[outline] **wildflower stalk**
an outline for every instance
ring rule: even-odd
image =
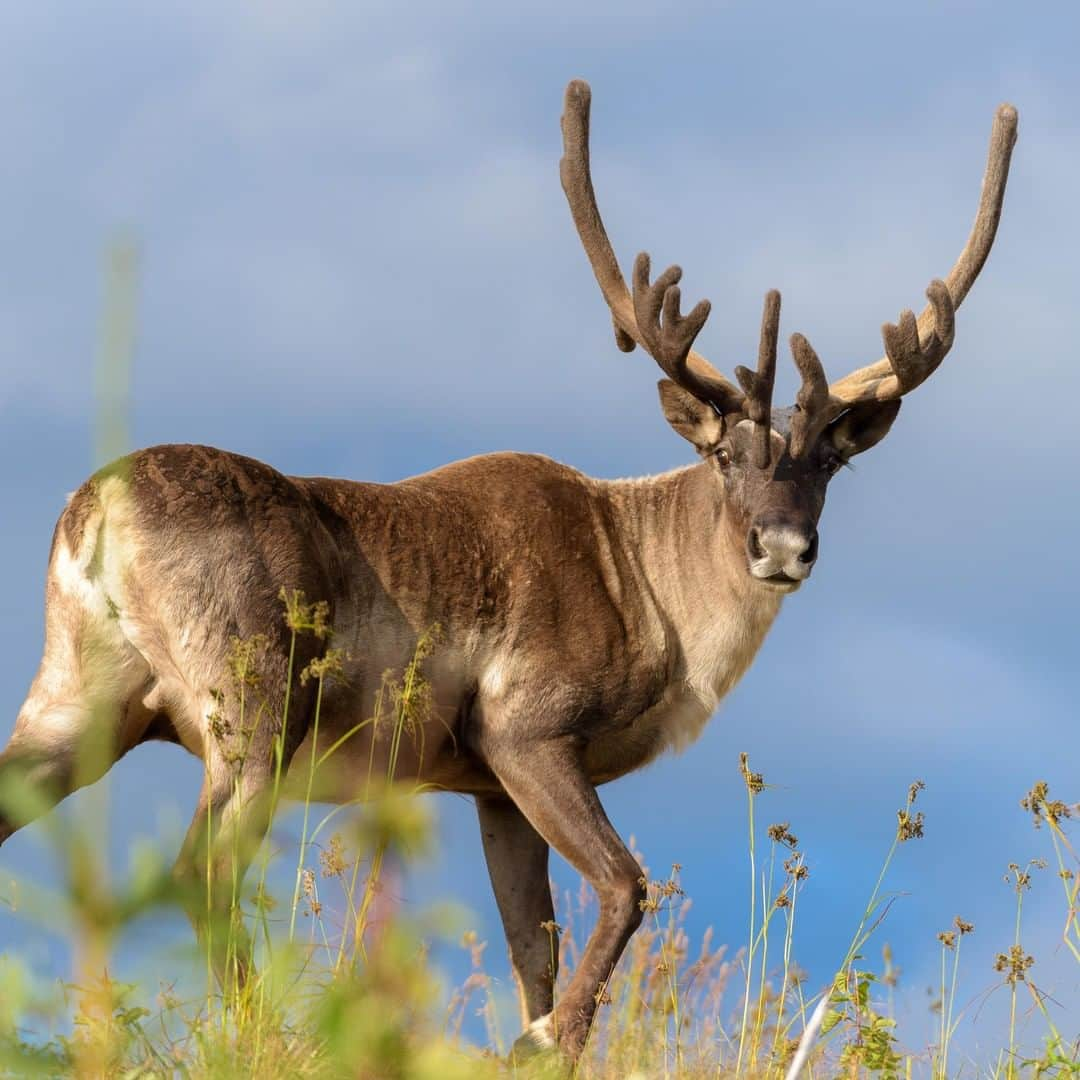
[[[395,693],[390,685],[391,696],[394,701],[394,720],[385,774],[385,783],[388,790],[395,780],[402,744],[406,731],[410,729],[416,732],[420,741],[419,748],[421,758],[423,754],[423,723],[426,718],[425,712],[429,701],[428,694],[429,688],[421,670],[423,662],[431,652],[438,638],[439,628],[435,626],[418,640],[413,657],[405,669],[399,691]],[[367,958],[364,937],[370,912],[380,881],[388,845],[387,838],[380,836],[377,840],[369,874],[354,924],[354,948],[363,958]],[[374,751],[369,758],[368,787],[370,792]],[[388,688],[384,681],[383,693]]]
[[[679,990],[677,957],[674,945],[677,932],[677,927],[672,900],[685,894],[678,883],[678,875],[681,869],[680,864],[674,864],[668,882],[656,883],[657,897],[647,899],[643,904],[652,914],[661,953],[660,966],[665,977],[666,989],[674,1030],[676,1070],[680,1076],[683,1071],[683,1055],[681,1039],[680,997]],[[662,926],[659,917],[660,903],[667,900],[667,927]],[[665,1023],[664,1028],[665,1050],[664,1057],[666,1074],[668,1057],[666,1044],[669,1025]],[[605,996],[608,989],[606,985],[603,989]]]
[[[940,1023],[939,1040],[935,1066],[932,1070],[933,1080],[945,1080],[946,1076],[948,1019],[946,1003],[948,999],[946,987],[947,977],[947,956],[949,947],[941,935],[942,939],[940,960],[941,964],[939,987],[940,1017]]]
[[[371,739],[371,750],[368,756],[367,769],[364,788],[363,801],[367,802],[373,795],[375,749],[377,742],[387,688],[385,678],[376,696],[370,723],[372,728]],[[357,930],[361,925],[360,911],[356,906],[355,899],[363,853],[359,851],[354,861],[348,892],[350,924],[354,929],[351,961],[355,963],[362,941],[357,936]],[[346,954],[347,935],[343,934],[339,943],[338,955],[334,965],[335,974],[339,973],[345,962]]]
[[[740,770],[747,788],[748,800],[749,853],[750,869],[750,915],[744,998],[736,1064],[736,1075],[741,1073],[747,1033],[755,952],[755,943],[756,887],[757,883],[754,808],[755,797],[764,787],[762,775],[750,772],[747,753],[741,753],[740,758]]]
[[[937,934],[941,947],[941,967],[940,1000],[941,1015],[939,1045],[932,1073],[934,1080],[947,1080],[948,1072],[947,1064],[950,1042],[956,1028],[953,1018],[957,988],[961,942],[964,937],[975,929],[972,924],[956,916],[952,929]],[[947,977],[947,955],[951,952],[953,956],[951,978]]]
[[[269,820],[273,821],[279,801],[283,766],[284,734],[287,728],[289,710],[291,702],[296,653],[297,631],[295,627],[290,627],[290,640],[288,661],[287,665],[281,724],[272,744],[274,759],[274,775],[271,794]],[[260,872],[257,893],[261,897],[265,892],[270,854],[269,845],[264,845],[260,866]],[[268,958],[272,960],[273,948],[268,923],[264,916],[261,921]],[[284,589],[281,598],[285,599]]]
[[[1010,976],[1010,1009],[1007,1075],[1010,1080],[1016,1075],[1016,1050],[1015,1035],[1017,996],[1017,978]],[[1013,947],[1015,951],[1021,949],[1020,940],[1023,898],[1023,884],[1018,874],[1016,893],[1017,897]]]
[[[948,1054],[950,1042],[955,1029],[953,1019],[956,996],[960,955],[960,944],[962,937],[958,940],[953,959],[952,975],[949,991],[947,1013],[940,1052],[941,1058],[941,1075],[943,1080],[947,1080],[948,1072]]]
[[[762,923],[759,935],[761,950],[759,965],[759,984],[749,1062],[753,1063],[757,1060],[760,1044],[760,1039],[765,1020],[768,952],[768,931],[772,915],[775,909],[771,903],[775,866],[776,844],[772,842],[770,852],[768,876],[762,875]]]
[[[923,816],[921,812],[913,814],[912,807],[919,793],[925,786],[922,781],[915,781],[909,788],[905,809],[898,811],[898,823],[893,839],[859,923],[840,968],[840,972],[846,972],[860,950],[869,938],[870,933],[866,932],[867,924],[880,905],[880,891],[899,844],[911,839],[921,838],[923,834]]]
[[[777,1019],[770,1055],[773,1060],[777,1060],[780,1038],[786,1034],[789,1026],[784,1024],[784,1016],[788,992],[792,974],[791,959],[796,904],[799,891],[798,884],[803,875],[803,856],[797,852],[793,856],[792,868],[790,872],[790,887],[789,902],[784,911],[785,923],[785,930],[783,952],[783,968],[781,988],[777,1006]],[[800,1004],[802,1004],[802,996],[800,991]]]
[[[294,889],[291,908],[288,938],[290,942],[294,940],[297,909],[299,905],[305,856],[308,843],[308,829],[309,815],[317,763],[318,737],[320,717],[324,686],[324,676],[321,672],[317,678],[316,698],[313,721],[311,754],[303,808],[302,825]]]
[[[1080,874],[1066,863],[1065,854],[1066,850],[1072,857],[1075,864],[1080,865],[1080,861],[1057,821],[1050,821],[1051,837],[1058,866],[1058,876],[1062,883],[1066,905],[1066,920],[1062,935],[1062,939],[1078,963],[1080,963]]]
[[[1080,858],[1063,830],[1061,823],[1080,813],[1080,803],[1068,804],[1058,799],[1051,799],[1048,784],[1044,781],[1037,781],[1020,802],[1021,807],[1032,814],[1035,828],[1039,829],[1045,823],[1049,828],[1056,861],[1065,897],[1067,914],[1062,936],[1064,942],[1076,960],[1080,963],[1080,872]]]

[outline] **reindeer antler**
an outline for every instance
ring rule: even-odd
[[[632,297],[620,270],[597,207],[589,163],[589,116],[591,92],[586,82],[577,79],[567,86],[562,124],[564,152],[559,171],[577,230],[612,316],[618,348],[628,352],[640,344],[672,380],[723,415],[745,413],[756,425],[755,458],[762,468],[769,464],[769,429],[780,302],[779,292],[771,291],[765,299],[757,372],[740,366],[735,370],[742,392],[691,347],[711,311],[707,301],[700,302],[685,317],[679,313],[681,268],[672,265],[650,284],[650,258],[642,252],[634,263]],[[803,335],[793,335],[790,346],[802,379],[792,420],[791,455],[803,456],[827,424],[857,403],[897,399],[925,381],[941,363],[954,341],[955,314],[988,258],[999,222],[1018,121],[1016,108],[1003,103],[995,114],[979,208],[967,243],[945,281],[934,279],[927,290],[928,304],[918,318],[904,310],[897,324],[883,325],[885,357],[829,385],[817,354]]]
[[[602,293],[611,310],[618,348],[629,353],[639,344],[674,382],[722,414],[743,411],[743,394],[691,346],[708,316],[710,307],[704,300],[683,317],[679,314],[681,268],[673,265],[649,285],[649,257],[643,253],[635,260],[633,299],[628,291],[600,215],[591,178],[589,154],[589,115],[592,91],[583,80],[573,80],[566,89],[562,122],[564,155],[560,163],[560,178],[581,240]]]
[[[866,401],[886,401],[902,396],[923,382],[939,366],[953,343],[955,310],[962,303],[986,261],[994,241],[1001,214],[1012,152],[1017,137],[1018,115],[1013,105],[1003,104],[996,111],[992,128],[980,201],[973,227],[965,247],[944,281],[935,278],[927,289],[928,303],[917,319],[910,310],[903,311],[896,325],[886,323],[882,328],[886,357],[853,372],[829,386],[830,400],[827,411],[830,420],[855,404]]]

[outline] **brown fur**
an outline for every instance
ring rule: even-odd
[[[756,655],[784,597],[808,577],[817,557],[817,526],[830,476],[888,433],[905,393],[936,368],[952,343],[952,317],[993,242],[1015,128],[1015,111],[999,109],[984,194],[972,239],[945,284],[932,285],[930,313],[886,331],[887,359],[827,388],[822,366],[804,338],[792,339],[804,383],[793,409],[771,409],[780,295],[767,297],[757,372],[739,371],[742,393],[690,347],[709,313],[704,302],[682,317],[675,267],[650,284],[648,258],[638,257],[630,296],[599,218],[588,167],[588,86],[573,82],[567,91],[561,176],[579,232],[612,314],[620,348],[642,345],[669,376],[658,387],[665,417],[704,459],[695,466],[643,480],[600,481],[540,456],[502,453],[473,458],[391,485],[286,476],[255,460],[201,446],[161,446],[138,452],[93,477],[73,496],[58,523],[48,566],[45,655],[0,761],[0,791],[20,777],[54,800],[97,777],[129,749],[152,738],[177,742],[205,762],[204,785],[176,870],[189,885],[228,878],[238,856],[240,873],[270,822],[274,743],[279,737],[289,789],[303,793],[312,757],[348,736],[315,778],[315,797],[344,803],[362,795],[369,770],[385,774],[390,741],[369,723],[386,672],[403,673],[423,636],[438,627],[436,646],[424,662],[432,705],[403,744],[396,777],[475,796],[492,884],[504,924],[527,1027],[519,1052],[557,1043],[573,1059],[583,1047],[601,988],[641,919],[642,872],[606,817],[595,788],[691,741]],[[600,916],[574,977],[554,1012],[547,865],[550,846],[581,872],[597,891]],[[326,687],[315,737],[313,684],[290,680],[326,647],[310,633],[294,640],[282,617],[282,589],[325,603],[345,670]],[[253,658],[259,679],[240,694],[232,665],[238,639],[260,642]],[[0,842],[26,821],[9,804],[0,819]],[[193,890],[191,912],[201,930],[208,900]],[[212,818],[216,845],[207,855],[207,828]]]

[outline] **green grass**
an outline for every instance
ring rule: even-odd
[[[388,769],[357,784],[366,806],[326,809],[304,801],[299,847],[276,854],[267,842],[243,884],[229,880],[230,917],[212,930],[238,942],[242,933],[255,941],[255,972],[247,981],[216,985],[207,950],[186,987],[117,983],[107,975],[117,939],[137,918],[179,905],[179,889],[155,849],[134,851],[129,874],[113,885],[102,852],[108,800],[78,821],[49,814],[41,827],[64,870],[64,887],[53,893],[19,881],[12,918],[35,918],[51,930],[70,932],[75,968],[61,995],[44,993],[16,955],[0,967],[0,1065],[13,1076],[118,1076],[481,1077],[508,1075],[504,1058],[517,1032],[503,1027],[496,988],[510,982],[501,939],[489,951],[473,932],[460,937],[473,969],[464,984],[450,991],[428,960],[430,943],[461,928],[436,908],[421,922],[407,920],[385,903],[382,878],[388,865],[406,863],[423,853],[430,826],[420,793],[395,781],[397,753],[405,739],[421,739],[429,697],[422,666],[438,636],[423,638],[414,661],[395,679],[387,677],[367,721],[390,748]],[[984,989],[984,973],[967,973],[961,963],[962,943],[973,928],[961,919],[938,935],[942,958],[935,1044],[914,1048],[899,1042],[892,1013],[896,969],[886,945],[876,945],[894,897],[886,887],[898,846],[919,840],[925,823],[916,805],[922,784],[912,784],[899,810],[892,841],[827,995],[797,968],[797,915],[808,874],[807,861],[788,823],[758,825],[769,787],[743,754],[739,766],[747,791],[748,902],[747,940],[733,953],[706,936],[692,944],[685,929],[688,906],[676,867],[649,881],[644,923],[606,987],[578,1077],[784,1077],[798,1051],[810,1076],[905,1075],[1080,1076],[1078,1034],[1060,1029],[1033,979],[1032,960],[1023,947],[1023,901],[1042,862],[1008,868],[1016,902],[1015,939],[998,958],[996,978],[1012,1006],[998,1055],[977,1069],[952,1049],[971,985]],[[1023,798],[1060,883],[1064,945],[1080,965],[1079,861],[1065,829],[1076,808],[1054,799],[1040,782]],[[584,884],[576,898],[558,896],[560,989],[567,985],[595,914],[592,893]],[[283,598],[293,635],[316,633],[327,642],[323,658],[295,677],[327,682],[340,674],[323,609],[294,594]],[[255,700],[257,642],[235,642],[232,692]],[[1038,1051],[1017,1045],[1017,1011],[1033,1011],[1044,1025]],[[473,1013],[483,1017],[486,1035],[479,1045],[462,1037]],[[558,1062],[534,1063],[524,1075],[558,1074]],[[822,1023],[815,1040],[802,1037],[814,1018]],[[14,790],[6,801],[33,800],[34,792]],[[295,763],[310,780],[319,761]]]

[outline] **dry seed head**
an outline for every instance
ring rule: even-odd
[[[331,838],[327,847],[321,851],[319,856],[323,877],[328,878],[342,877],[348,866],[344,853],[344,847],[341,835],[335,833]]]
[[[1014,862],[1008,864],[1007,872],[1003,879],[1007,883],[1012,884],[1016,892],[1020,893],[1023,889],[1031,889],[1031,869],[1045,869],[1047,865],[1045,860],[1040,858],[1030,859],[1025,868]]]
[[[765,785],[762,774],[750,771],[747,753],[743,752],[740,755],[740,771],[748,790],[752,794],[758,794],[764,789]]]
[[[942,944],[946,948],[951,950],[955,948],[956,940],[956,931],[952,930],[937,933],[937,938]]]
[[[974,924],[965,921],[958,916],[955,916],[953,925],[961,936],[972,933],[974,930]]]
[[[784,822],[769,826],[767,832],[770,839],[777,843],[783,844],[792,850],[796,849],[798,845],[797,837],[789,831],[789,823]]]
[[[685,896],[684,891],[673,875],[668,881],[652,883],[658,891],[661,897],[668,899],[674,896]],[[677,866],[673,870],[677,870]]]
[[[923,838],[924,834],[924,816],[921,811],[912,815],[907,808],[897,812],[898,816],[897,839],[902,843],[912,839]]]
[[[1010,948],[1008,953],[998,953],[995,963],[995,971],[1005,974],[1006,982],[1013,985],[1020,981],[1025,981],[1025,973],[1034,963],[1034,958],[1024,953],[1022,947],[1018,944],[1014,944]]]
[[[910,785],[908,795],[908,806],[912,805],[915,801],[920,791],[925,790],[925,783],[920,780],[916,780]]]
[[[213,738],[218,742],[222,742],[231,734],[232,728],[220,711],[219,712],[216,708],[207,715],[208,728]]]
[[[312,678],[320,681],[343,680],[344,676],[343,660],[345,655],[342,649],[328,648],[322,657],[316,657],[303,669],[300,675],[301,685],[306,685]]]
[[[284,606],[284,621],[293,633],[302,633],[309,632],[321,640],[328,638],[332,632],[328,622],[329,614],[329,604],[325,600],[307,604],[304,592],[298,589],[286,590],[283,586],[278,595]]]
[[[798,852],[794,852],[789,858],[784,861],[783,866],[786,873],[797,881],[806,879],[809,875],[809,870],[803,861],[802,853]]]
[[[1049,799],[1049,787],[1046,781],[1037,781],[1020,802],[1021,807],[1032,814],[1035,827],[1040,828],[1044,819],[1056,826],[1063,820],[1070,819],[1074,813],[1080,813],[1080,804],[1069,805],[1062,801]]]
[[[266,649],[268,639],[265,634],[257,634],[245,639],[235,636],[230,637],[230,652],[228,663],[233,678],[237,685],[254,687],[259,684],[260,678],[256,662],[259,655]]]
[[[305,915],[309,914],[317,918],[321,915],[322,905],[318,899],[314,871],[310,869],[304,869],[302,877],[302,885],[303,893],[308,903],[308,910]]]

